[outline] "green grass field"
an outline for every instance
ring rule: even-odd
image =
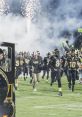
[[[29,77],[27,81],[22,80],[24,79],[22,78],[20,78],[19,81],[19,87],[17,91],[16,92],[16,117],[82,117],[82,85],[81,85],[77,83],[76,82],[75,91],[73,94],[72,92],[68,90],[66,79],[64,76],[62,79],[62,83],[63,95],[62,97],[58,97],[57,95],[58,91],[57,93],[58,88],[57,87],[57,83],[53,83],[55,84],[51,87],[49,82],[46,82],[46,80],[41,80],[39,84],[37,86],[37,92],[33,92],[32,87],[29,83]]]

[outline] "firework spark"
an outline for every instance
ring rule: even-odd
[[[4,0],[0,0],[0,15],[3,14],[4,10],[5,3]]]
[[[31,19],[34,18],[34,17],[38,11],[39,14],[41,7],[40,9],[41,5],[40,7],[40,1],[38,0],[29,0],[29,1],[26,8],[26,16]]]
[[[41,9],[40,2],[39,0],[29,0],[29,1],[26,7],[26,11],[27,23],[27,30],[29,33],[31,26],[32,20],[35,18],[36,14],[39,14]]]

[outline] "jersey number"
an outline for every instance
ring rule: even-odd
[[[70,62],[70,68],[75,68],[76,66],[76,62]]]
[[[56,67],[59,67],[60,65],[60,61],[58,59],[56,62]]]

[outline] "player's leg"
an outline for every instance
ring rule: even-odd
[[[63,67],[60,73],[61,78],[62,77],[64,72]]]
[[[37,82],[40,82],[40,73],[38,73],[36,74],[37,80]]]
[[[29,73],[31,80],[30,78],[30,83],[31,85],[33,78],[32,71],[33,70],[29,69]]]
[[[68,72],[68,87],[70,91],[71,89],[71,84],[72,74],[70,69]]]
[[[69,81],[69,72],[67,68],[66,67],[64,71],[67,78],[68,83]]]
[[[44,79],[46,73],[46,69],[44,69],[43,72],[42,79]]]
[[[54,82],[55,76],[55,71],[51,71],[51,81],[50,85],[52,86]]]
[[[24,79],[26,82],[25,72],[24,70],[23,73]]]
[[[33,73],[32,74],[33,79],[32,80],[33,90],[36,91],[36,84],[37,80],[36,75],[37,74]]]
[[[59,69],[56,73],[56,76],[58,84],[58,91],[59,91],[58,95],[61,96],[62,96],[62,91],[61,78]]]
[[[75,83],[76,77],[76,70],[75,70],[73,71],[72,72],[72,93],[74,90]]]
[[[47,79],[49,79],[49,67],[47,70]]]

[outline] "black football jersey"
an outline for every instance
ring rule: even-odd
[[[60,67],[60,59],[56,57],[51,57],[50,64],[51,69],[59,69]]]
[[[69,57],[67,61],[68,63],[68,68],[71,69],[77,69],[78,65],[77,62],[78,64],[78,59],[77,59],[74,57],[70,57],[70,59]]]

